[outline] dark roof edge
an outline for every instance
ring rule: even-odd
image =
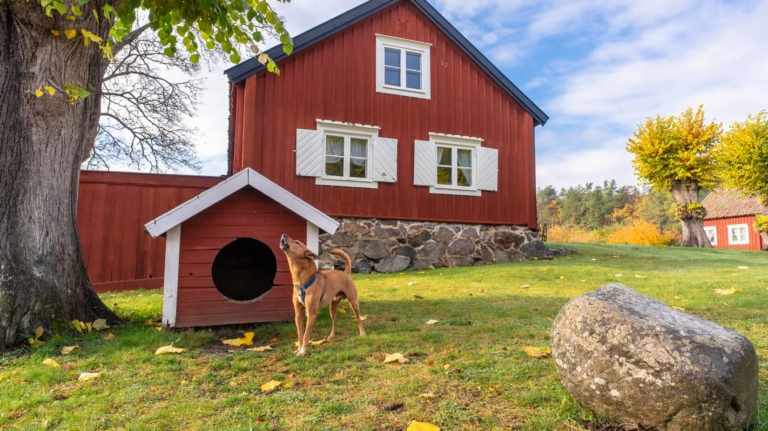
[[[425,0],[410,0],[412,4],[420,10],[508,93],[532,116],[537,125],[544,125],[550,118],[514,84],[470,42],[432,6]],[[348,11],[297,36],[294,40],[294,53],[298,52],[398,2],[400,0],[370,0]],[[258,62],[254,57],[224,71],[232,83],[238,83],[244,80],[249,76],[262,70],[266,67]],[[276,63],[288,56],[283,51],[281,44],[265,51]]]

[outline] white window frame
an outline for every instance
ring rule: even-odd
[[[376,92],[426,99],[431,99],[431,69],[430,52],[431,44],[423,42],[416,41],[378,34],[376,36]],[[385,51],[387,48],[400,50],[401,54],[401,86],[396,86],[385,84]],[[408,88],[406,80],[405,55],[406,52],[418,53],[421,57],[421,89]]]
[[[714,246],[717,245],[717,227],[715,226],[706,226],[705,225],[704,230],[710,242],[710,244]]]
[[[429,133],[429,141],[416,141],[415,147],[414,174],[414,185],[429,186],[430,193],[475,196],[481,196],[483,190],[496,192],[498,183],[498,150],[492,148],[482,147],[482,138],[461,136],[437,133]],[[468,186],[463,186],[439,184],[437,180],[438,162],[437,150],[438,146],[459,149],[471,149],[472,171],[472,184]],[[452,178],[455,180],[456,161],[454,157]]]
[[[736,224],[732,225],[728,225],[728,243],[731,245],[744,245],[749,244],[749,228],[748,224]],[[735,232],[739,230],[743,232],[743,237]],[[734,238],[735,233],[736,234],[736,238]]]
[[[368,188],[377,188],[380,182],[392,183],[396,182],[397,168],[397,140],[379,136],[379,127],[375,126],[317,119],[315,130],[305,129],[297,129],[296,155],[296,175],[315,177],[315,184],[322,185]],[[343,137],[346,144],[352,138],[361,138],[367,140],[367,161],[365,178],[350,177],[345,167],[345,176],[326,175],[326,139],[329,135]],[[345,150],[345,166],[348,163],[349,152]]]

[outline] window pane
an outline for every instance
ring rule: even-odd
[[[412,89],[422,89],[421,82],[421,72],[416,72],[406,71],[406,87]]]
[[[444,185],[452,185],[452,173],[451,175],[452,169],[449,167],[437,167],[437,184]]]
[[[334,176],[343,176],[344,146],[344,138],[339,136],[326,136],[326,151],[325,170],[327,175]]]
[[[385,70],[385,85],[398,86],[399,88],[401,82],[400,77],[400,69],[395,69],[388,67]]]
[[[385,66],[398,68],[399,70],[401,64],[400,59],[400,50],[391,48],[385,48]]]
[[[451,148],[445,147],[437,147],[437,164],[443,166],[452,166],[452,152]]]
[[[470,187],[472,184],[472,168],[458,168],[457,171],[457,186]]]
[[[368,141],[365,139],[355,138],[351,138],[350,147],[350,177],[357,178],[367,178],[367,157]]]
[[[471,156],[473,151],[466,149],[457,149],[457,166],[462,167],[472,167],[472,160]]]
[[[412,52],[406,52],[406,69],[414,71],[421,71],[421,54]]]

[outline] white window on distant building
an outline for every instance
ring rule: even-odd
[[[729,244],[734,245],[738,245],[749,244],[748,225],[746,224],[736,224],[734,225],[728,225],[728,234]]]
[[[323,120],[316,120],[317,128],[313,130],[307,129],[297,129],[296,154],[296,175],[315,177],[317,185],[330,185],[369,188],[377,188],[379,182],[395,182],[397,174],[397,139],[378,137],[379,127]]]
[[[482,139],[478,138],[433,133],[429,133],[430,141],[416,141],[414,153],[414,184],[420,186],[430,186],[430,193],[480,196],[482,190],[496,191],[498,184],[498,149],[482,147]]]
[[[706,226],[705,225],[704,230],[710,242],[710,244],[714,246],[717,245],[717,230],[716,226]]]
[[[430,44],[421,42],[381,35],[376,35],[376,91],[378,92],[426,99],[430,99]]]

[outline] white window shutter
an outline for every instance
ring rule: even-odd
[[[372,177],[375,181],[384,182],[396,182],[397,178],[397,140],[392,138],[375,137],[373,141],[372,168]]]
[[[498,187],[498,150],[493,148],[479,147],[478,150],[478,165],[476,170],[477,174],[477,188],[482,190],[497,191]]]
[[[296,140],[296,174],[300,176],[306,176],[319,177],[323,175],[324,169],[323,132],[318,130],[297,129]]]
[[[436,171],[436,150],[433,142],[416,140],[414,147],[414,185],[423,186],[431,186],[435,185]]]

